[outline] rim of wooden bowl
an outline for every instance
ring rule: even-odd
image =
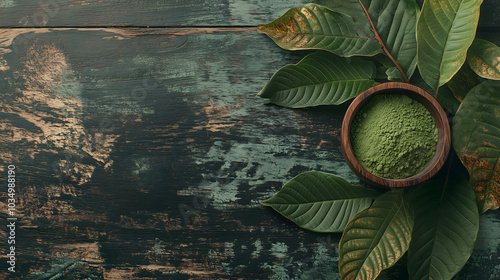
[[[449,154],[451,145],[451,134],[448,119],[445,112],[434,97],[419,87],[407,83],[397,82],[390,82],[377,85],[366,90],[353,100],[347,110],[342,123],[341,134],[341,142],[343,154],[350,168],[362,179],[378,186],[393,188],[410,187],[421,183],[427,180],[436,174],[443,166]],[[423,170],[416,174],[410,177],[402,179],[389,179],[372,174],[361,165],[355,156],[351,144],[350,129],[352,120],[361,107],[371,98],[377,95],[393,93],[404,94],[413,99],[419,102],[430,112],[434,119],[438,130],[438,140],[435,155]]]

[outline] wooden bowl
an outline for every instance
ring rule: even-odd
[[[451,144],[451,135],[450,128],[446,114],[436,99],[424,90],[416,86],[407,83],[393,82],[380,84],[368,89],[355,98],[347,110],[342,124],[341,133],[341,142],[343,154],[349,166],[361,179],[380,186],[392,188],[397,188],[413,186],[423,182],[435,175],[442,167],[448,156]],[[385,178],[372,174],[362,166],[356,158],[352,149],[350,135],[350,131],[351,123],[359,109],[372,97],[381,94],[389,94],[391,93],[403,94],[419,102],[430,112],[434,119],[438,130],[438,138],[436,152],[433,158],[423,170],[416,174],[410,177],[402,179],[391,179]]]

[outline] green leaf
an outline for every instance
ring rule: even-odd
[[[413,75],[417,63],[416,54],[417,50],[416,45],[416,22],[420,11],[417,3],[413,0],[387,0],[383,1],[363,1],[371,18],[382,41],[390,53],[402,68],[408,79]],[[394,64],[386,72],[390,81],[404,81]]]
[[[412,207],[401,190],[388,192],[377,198],[371,207],[362,211],[353,218],[348,224],[345,229],[339,245],[339,270],[342,279],[375,279],[383,269],[389,268],[397,262],[407,250],[409,246],[414,222],[414,216]]]
[[[417,23],[417,55],[419,71],[422,77],[433,89],[437,94],[438,88],[450,80],[453,76],[460,68],[465,61],[468,48],[474,39],[479,16],[479,10],[482,0],[426,0],[423,5],[422,10]]]
[[[475,39],[470,47],[468,51],[467,58],[468,63],[474,72],[481,77],[496,80],[500,80],[500,48],[496,45],[488,41],[480,39]]]
[[[461,68],[446,85],[450,89],[457,100],[461,103],[467,94],[470,90],[481,82],[478,77],[475,73],[470,67],[468,63],[464,63]],[[440,91],[443,89],[441,87]]]
[[[402,75],[397,69],[392,61],[387,55],[381,54],[379,54],[375,56],[376,61],[380,63],[381,67],[384,68],[384,79],[387,79],[391,81],[405,81],[403,76]],[[415,57],[416,60],[416,54],[414,57]]]
[[[386,47],[388,51],[401,67],[408,79],[413,75],[417,63],[416,56],[417,51],[416,44],[416,23],[419,13],[419,7],[415,0],[387,0],[377,1],[365,0],[361,2],[368,11],[369,17],[367,16],[358,0],[317,0],[316,2],[324,5],[333,11],[346,14],[352,17],[358,29],[363,30],[367,33],[370,33],[371,25],[369,20],[371,19],[382,42]],[[383,62],[384,66],[388,67],[386,73],[390,81],[405,81],[393,62],[386,56],[387,60]]]
[[[415,213],[415,223],[412,239],[408,253],[408,271],[411,279],[419,280],[423,279],[448,280],[458,273],[468,260],[472,252],[479,228],[479,214],[473,190],[467,181],[466,172],[456,157],[453,164],[448,163],[448,171],[441,173],[437,177],[411,190],[409,194]]]
[[[359,58],[342,58],[328,52],[319,51],[308,55],[295,65],[289,65],[282,68],[275,74],[259,94],[261,98],[268,98],[270,103],[286,107],[295,108],[323,105],[337,105],[355,97],[365,90],[377,84],[372,78],[376,75],[376,70],[373,63]]]
[[[291,9],[279,18],[267,24],[258,26],[258,30],[266,34],[276,42],[276,44],[285,49],[291,50],[310,49],[320,49],[329,51],[338,55],[348,57],[354,55],[360,55],[371,56],[383,52],[378,42],[370,30],[364,30],[355,25],[352,17],[345,14],[334,12],[323,6],[314,4],[307,4],[302,6]]]
[[[448,112],[454,115],[458,109],[460,105],[460,103],[456,98],[452,92],[448,87],[443,87],[441,88],[440,89],[440,93],[436,98],[442,107]]]
[[[284,216],[292,221],[299,226],[305,229],[317,232],[342,232],[349,220],[360,211],[368,207],[379,193],[373,190],[357,186],[352,185],[342,178],[335,175],[317,171],[311,171],[300,174],[284,185],[282,189],[269,199],[261,203],[271,207]]]
[[[452,133],[452,140],[453,148],[468,171],[470,176],[470,183],[474,189],[480,212],[484,212],[490,209],[498,209],[500,206],[500,94],[500,81],[488,80],[475,87],[467,94],[459,108],[453,120]]]

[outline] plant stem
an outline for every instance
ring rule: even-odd
[[[385,53],[391,60],[402,75],[406,83],[410,83],[407,77],[399,64],[393,57],[385,45],[377,31],[377,30],[367,10],[361,0],[357,0],[363,9],[370,23],[375,36],[375,38],[380,44],[382,48]]]

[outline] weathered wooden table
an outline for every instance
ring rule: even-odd
[[[341,175],[353,183],[360,183],[341,157],[339,135],[340,124],[347,105],[296,110],[264,105],[256,95],[275,71],[286,64],[297,62],[305,53],[282,51],[266,37],[256,32],[256,25],[276,18],[289,8],[309,1],[216,0],[148,1],[43,0],[36,1],[0,0],[0,159],[2,186],[0,204],[2,216],[0,278],[23,279],[339,279],[337,266],[339,234],[318,234],[302,230],[259,203],[281,188],[282,184],[304,170],[321,170]],[[500,279],[500,212],[489,212],[481,217],[481,227],[474,254],[457,279]],[[8,220],[7,171],[9,165],[15,165],[16,183],[15,273],[8,273],[7,255],[10,251]],[[485,0],[479,35],[498,43],[499,10],[497,0]],[[403,261],[382,275],[380,279],[406,279]]]

